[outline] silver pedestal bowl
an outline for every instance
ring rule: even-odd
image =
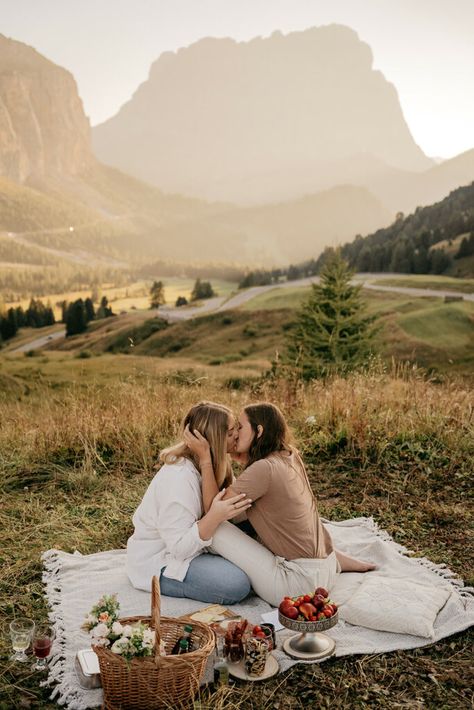
[[[334,654],[335,648],[335,641],[331,638],[322,632],[334,627],[338,622],[338,611],[332,617],[319,621],[312,622],[306,621],[296,621],[288,618],[279,611],[278,614],[280,623],[290,630],[300,633],[285,640],[283,644],[283,648],[286,653],[293,658],[309,660],[321,660]]]

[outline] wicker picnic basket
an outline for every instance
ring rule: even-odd
[[[151,617],[138,616],[120,619],[121,624],[131,624],[138,621],[148,622],[155,631],[155,656],[135,658],[130,663],[120,656],[101,646],[92,646],[98,657],[104,697],[102,710],[152,710],[166,708],[179,708],[188,706],[196,693],[208,659],[215,646],[214,632],[206,624],[185,618],[168,618],[160,616],[160,591],[158,578],[154,576],[152,582]],[[171,653],[172,648],[183,633],[184,626],[191,623],[193,627],[191,638],[195,649],[187,654],[159,656],[160,639],[164,641],[167,654]]]

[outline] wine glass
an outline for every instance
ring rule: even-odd
[[[29,647],[36,623],[30,619],[22,617],[14,620],[9,624],[10,633],[13,649],[15,653],[9,658],[13,661],[24,662],[28,661],[25,651]]]
[[[41,624],[35,628],[33,636],[33,652],[37,659],[36,663],[32,665],[32,670],[45,670],[47,667],[47,657],[50,653],[55,635],[54,629],[48,624]]]

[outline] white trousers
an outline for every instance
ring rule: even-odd
[[[340,567],[334,551],[325,559],[309,559],[303,558],[290,561],[275,555],[262,545],[229,522],[222,522],[213,535],[212,545],[208,550],[225,558],[239,567],[246,573],[256,594],[273,606],[278,606],[284,596],[297,596],[314,592],[315,588],[320,586],[330,590],[333,586],[340,571]]]

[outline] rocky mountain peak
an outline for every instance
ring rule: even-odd
[[[380,72],[374,70],[371,48],[350,29],[338,24],[285,34],[277,32],[266,38],[258,37],[247,42],[206,37],[185,48],[162,54],[152,66],[149,77],[115,116],[93,130],[94,149],[99,159],[168,190],[213,199],[261,201],[291,197],[344,182],[345,162],[363,154],[403,170],[421,170],[429,168],[432,163],[415,143],[403,116],[395,88]],[[337,163],[337,175],[331,177]],[[362,160],[360,173],[366,169]],[[330,182],[324,179],[331,172]]]
[[[69,72],[45,58],[29,46],[0,34],[0,175],[19,182],[50,176],[72,175],[79,174],[95,162],[90,148],[90,126],[78,94],[75,80]]]

